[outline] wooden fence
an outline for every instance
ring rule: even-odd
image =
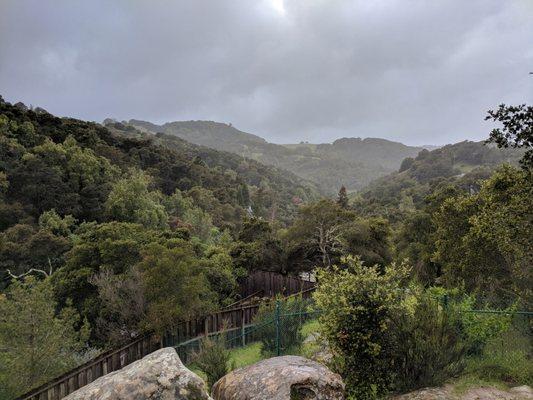
[[[163,347],[175,347],[181,360],[185,363],[190,362],[191,353],[191,349],[199,345],[199,339],[207,335],[215,335],[227,331],[243,330],[248,325],[250,325],[259,308],[259,303],[244,305],[236,308],[219,311],[208,316],[191,321],[185,321],[180,323],[173,329],[168,331],[162,339],[162,343]]]
[[[55,400],[60,399],[80,388],[90,383],[100,377],[109,373],[120,369],[134,361],[138,360],[147,355],[160,348],[161,343],[152,333],[143,337],[137,339],[117,349],[105,352],[88,362],[33,390],[18,398],[19,399],[46,400]]]
[[[286,275],[282,275],[277,273],[265,271],[257,271],[252,274],[241,284],[240,291],[242,297],[246,297],[258,291],[262,291],[264,297],[268,297],[271,298],[277,294],[281,294],[287,296],[306,290],[310,288],[314,287],[315,283],[301,279],[297,277]]]
[[[184,363],[188,362],[190,354],[183,345],[200,337],[211,334],[219,333],[222,329],[229,330],[245,329],[252,321],[259,308],[259,302],[249,304],[250,299],[256,295],[271,298],[278,294],[286,296],[302,293],[302,297],[309,297],[314,287],[314,283],[302,280],[298,278],[267,272],[261,272],[252,273],[241,286],[241,297],[245,302],[219,311],[209,315],[186,321],[179,322],[176,326],[161,337],[152,333],[132,341],[117,349],[111,350],[101,354],[90,361],[23,395],[15,400],[57,400],[90,383],[99,377],[122,368],[131,363],[162,347],[175,346],[180,357]]]

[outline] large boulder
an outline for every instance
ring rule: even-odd
[[[213,387],[212,394],[215,400],[331,400],[344,400],[344,384],[339,375],[332,372],[323,365],[305,358],[296,356],[283,356],[264,360],[250,366],[238,369],[221,378]]]
[[[206,400],[211,399],[208,394],[203,380],[186,368],[173,348],[163,348],[119,370],[101,377],[67,396],[64,400],[142,400],[146,399],[155,400]]]
[[[493,387],[487,386],[473,387],[461,392],[456,391],[452,385],[445,385],[447,386],[436,388],[427,388],[405,394],[398,396],[391,397],[390,400],[522,400],[533,399],[533,390],[528,386],[523,386],[512,388],[508,391]]]

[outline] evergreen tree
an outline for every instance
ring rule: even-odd
[[[345,209],[348,208],[349,202],[346,189],[344,185],[342,185],[339,191],[337,201],[338,205]]]
[[[83,348],[88,334],[88,327],[84,324],[78,333],[75,328],[79,326],[79,317],[71,307],[65,307],[58,316],[56,312],[57,304],[53,297],[53,292],[49,280],[39,281],[32,277],[28,277],[22,282],[14,282],[5,293],[0,295],[0,398],[11,398],[47,381],[73,367],[79,362],[76,357]]]

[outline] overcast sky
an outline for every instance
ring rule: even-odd
[[[231,123],[239,129],[257,134],[275,142],[326,142],[345,136],[382,137],[410,144],[441,144],[468,139],[485,139],[491,126],[483,121],[486,111],[501,103],[533,103],[533,43],[533,0],[338,1],[334,0],[194,0],[183,1],[137,0],[0,0],[0,93],[7,101],[38,105],[57,115],[100,121],[107,117],[143,119],[159,123],[176,120],[212,120]]]

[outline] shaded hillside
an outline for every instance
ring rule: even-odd
[[[232,176],[236,175],[248,185],[251,197],[250,205],[255,215],[263,216],[268,219],[277,219],[286,224],[292,217],[298,204],[319,198],[320,192],[315,184],[284,170],[265,165],[252,159],[246,159],[230,152],[215,150],[209,147],[195,144],[174,135],[162,133],[153,134],[150,130],[132,128],[132,126],[107,120],[106,127],[116,134],[127,137],[140,138],[174,151],[191,159],[199,159],[209,167],[225,171],[226,175]]]
[[[490,176],[495,167],[503,163],[517,164],[523,152],[513,149],[500,149],[493,146],[486,145],[482,142],[463,141],[431,151],[423,149],[415,158],[409,157],[403,160],[398,171],[374,181],[357,196],[357,201],[368,213],[373,214],[399,215],[403,212],[418,208],[422,205],[427,195],[438,187],[452,182],[466,190],[475,191],[479,188],[479,181]]]
[[[336,157],[349,162],[362,163],[366,166],[377,168],[380,170],[392,170],[397,169],[404,158],[416,156],[423,148],[410,146],[380,138],[340,138],[331,143],[313,145],[305,144],[300,144],[286,145],[292,149],[297,150],[301,153],[305,153],[306,149],[323,157]]]
[[[130,127],[129,135],[117,129],[112,131],[98,124],[69,118],[58,118],[41,109],[30,110],[21,103],[14,105],[0,100],[0,167],[1,187],[0,228],[4,229],[22,220],[37,219],[43,212],[53,208],[61,215],[71,215],[78,220],[101,221],[107,217],[104,204],[113,183],[133,169],[141,170],[150,176],[152,189],[171,196],[177,189],[194,198],[194,193],[202,190],[211,203],[203,206],[213,217],[214,223],[221,228],[238,226],[250,205],[258,215],[287,222],[296,211],[296,202],[314,198],[318,193],[299,178],[257,163],[243,160],[233,155],[193,145],[171,137],[164,138],[143,137]],[[165,141],[174,144],[161,146]]]
[[[130,120],[128,124],[145,131],[171,134],[196,144],[230,152],[290,171],[303,178],[313,181],[327,194],[336,194],[340,186],[344,185],[350,190],[358,190],[374,179],[396,170],[404,158],[410,156],[414,156],[423,148],[407,146],[403,144],[382,139],[342,138],[331,144],[304,144],[282,145],[270,143],[258,136],[240,131],[228,124],[206,121],[193,121],[173,122],[159,125],[137,120]]]

